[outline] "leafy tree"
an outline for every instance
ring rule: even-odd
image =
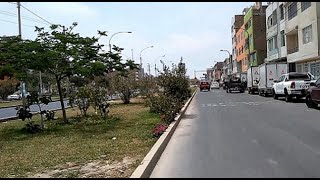
[[[0,94],[2,99],[6,99],[8,95],[9,95],[17,91],[19,83],[20,82],[16,79],[14,78],[10,78],[6,80],[0,80]]]

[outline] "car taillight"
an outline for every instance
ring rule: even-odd
[[[292,82],[290,88],[294,89],[295,87],[295,82]]]

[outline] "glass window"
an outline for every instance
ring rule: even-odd
[[[304,65],[304,72],[309,72],[309,65],[310,64],[306,63]]]
[[[281,36],[281,47],[285,46],[285,37],[284,30],[283,30],[280,32]]]
[[[302,12],[311,6],[311,2],[301,2],[301,12]]]
[[[310,72],[313,76],[314,75],[315,78],[320,78],[320,62],[316,63],[314,63],[310,64]]]
[[[297,2],[292,2],[288,7],[288,20],[290,20],[296,16],[297,16]]]
[[[298,72],[302,72],[302,64],[298,64],[296,65],[297,71]]]
[[[312,41],[312,25],[310,25],[302,29],[303,39],[303,44],[304,44],[308,43]]]
[[[284,4],[280,5],[279,9],[280,7],[280,17],[282,21],[284,18],[284,9],[283,5]]]
[[[273,11],[272,16],[272,26],[276,25],[277,23],[277,9]]]

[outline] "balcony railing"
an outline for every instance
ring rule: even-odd
[[[299,47],[298,46],[290,49],[287,49],[287,54],[291,54],[299,51]]]

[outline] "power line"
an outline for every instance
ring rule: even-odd
[[[19,24],[17,22],[9,21],[8,20],[0,19],[0,21],[2,21],[14,24]],[[35,26],[28,25],[22,24],[23,26],[30,27],[34,28]]]
[[[38,15],[27,8],[25,6],[21,5],[19,5],[29,12],[41,19],[49,24],[53,25],[54,24],[50,22]]]
[[[39,20],[27,17],[22,17],[23,19],[34,22],[43,24],[47,24],[49,23],[45,23]],[[0,10],[0,14],[6,15],[9,16],[16,17],[17,15],[13,13],[11,13],[4,11]]]

